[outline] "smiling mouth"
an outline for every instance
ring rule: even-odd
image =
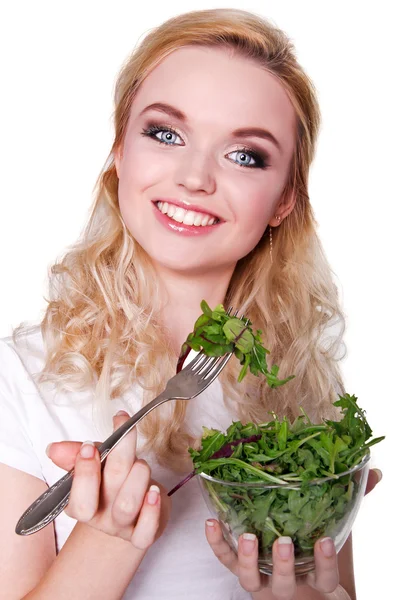
[[[154,203],[159,211],[178,223],[180,223],[191,226],[204,227],[214,225],[220,222],[218,218],[209,214],[191,210],[186,210],[173,204],[161,201],[159,201]]]

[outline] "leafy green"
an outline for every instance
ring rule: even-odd
[[[233,351],[242,366],[237,381],[242,381],[248,370],[257,376],[261,373],[266,377],[268,385],[273,388],[283,385],[293,378],[293,375],[281,380],[277,377],[279,370],[278,365],[273,365],[269,371],[266,361],[266,355],[270,353],[262,344],[262,332],[258,329],[255,334],[251,327],[252,323],[248,320],[232,317],[227,314],[222,304],[219,304],[213,311],[209,306],[206,301],[202,300],[201,305],[202,313],[196,321],[192,332],[188,336],[182,347],[181,356],[185,356],[191,348],[196,351],[202,350],[209,356],[220,356]]]
[[[358,465],[372,445],[382,441],[384,437],[370,439],[372,431],[366,419],[364,411],[358,406],[356,397],[346,394],[333,404],[341,409],[343,417],[340,421],[325,420],[320,424],[312,424],[305,412],[290,423],[286,417],[280,421],[274,413],[271,421],[259,424],[236,421],[231,424],[225,433],[212,429],[203,428],[204,433],[200,450],[189,448],[194,467],[191,477],[202,472],[225,482],[247,484],[246,488],[225,485],[203,479],[204,484],[221,519],[236,536],[244,532],[254,532],[259,539],[260,555],[270,555],[275,537],[284,535],[292,537],[296,554],[312,554],[315,541],[322,535],[331,535],[353,507],[358,493],[359,479],[357,471],[352,474],[340,475]],[[251,487],[251,483],[265,483],[280,486],[275,488]],[[169,496],[191,478],[189,476],[169,493]]]

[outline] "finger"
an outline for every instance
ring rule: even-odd
[[[159,528],[156,536],[156,540],[163,533],[168,522],[171,514],[172,501],[171,497],[167,495],[168,491],[164,486],[155,480],[151,478],[149,484],[152,485],[156,485],[159,487],[161,494],[161,511],[160,515]]]
[[[51,459],[54,464],[67,471],[71,470],[74,466],[82,444],[82,442],[68,441],[63,441],[61,442],[54,442],[48,445],[46,452],[47,456]],[[94,442],[97,447],[102,443],[100,442]]]
[[[158,486],[152,485],[147,493],[135,527],[131,538],[131,542],[133,546],[141,550],[147,550],[156,539],[160,522],[161,500],[160,490]]]
[[[149,486],[151,471],[149,466],[146,461],[140,459],[135,462],[118,493],[114,501],[112,508],[112,517],[117,525],[124,528],[129,525],[134,523],[139,514],[141,508],[147,491]]]
[[[244,589],[250,592],[255,592],[261,590],[261,578],[258,563],[258,541],[257,536],[251,533],[244,533],[239,537],[238,552],[239,576],[239,582]]]
[[[129,473],[136,459],[136,441],[137,437],[136,428],[135,426],[118,444],[107,457],[105,466],[103,472],[103,491],[105,501],[111,503],[115,500],[116,495]],[[129,419],[129,415],[124,411],[120,411],[113,417],[114,431]]]
[[[239,575],[239,567],[238,558],[235,552],[231,548],[224,538],[221,527],[218,521],[213,519],[206,520],[206,529],[205,527],[206,538],[218,560],[234,574],[237,576]]]
[[[82,522],[87,522],[92,519],[98,509],[100,484],[101,478],[100,464],[100,459],[98,451],[92,442],[86,442],[81,445],[80,452],[76,458],[75,467],[70,497],[68,505],[65,511],[70,517]]]
[[[382,473],[379,468],[375,468],[370,470],[368,474],[368,478],[366,488],[365,495],[372,491],[382,478]]]
[[[336,550],[332,538],[326,537],[316,542],[314,546],[315,571],[307,575],[307,584],[323,593],[329,593],[334,591],[339,584],[339,574]]]
[[[273,564],[272,581],[271,586],[273,595],[278,599],[285,600],[291,600],[295,597],[296,589],[296,581],[294,567],[294,548],[291,538],[287,536],[281,536],[276,539],[273,545]]]

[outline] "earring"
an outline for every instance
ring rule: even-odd
[[[275,217],[278,222],[279,224],[281,220],[281,216],[277,215],[275,215]]]
[[[270,254],[271,264],[273,263],[272,250],[273,246],[272,239],[272,228],[273,227],[269,226],[269,232],[270,250]]]

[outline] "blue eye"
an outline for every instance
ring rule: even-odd
[[[240,151],[236,151],[229,154],[234,154],[238,155],[237,160],[233,159],[241,166],[257,166],[256,160],[255,159],[252,155],[247,152]],[[253,161],[252,163],[250,162]]]
[[[160,143],[168,145],[182,145],[175,143],[177,138],[181,139],[179,135],[171,128],[166,126],[162,126],[150,125],[148,128],[142,131],[142,135],[150,137],[157,140]]]

